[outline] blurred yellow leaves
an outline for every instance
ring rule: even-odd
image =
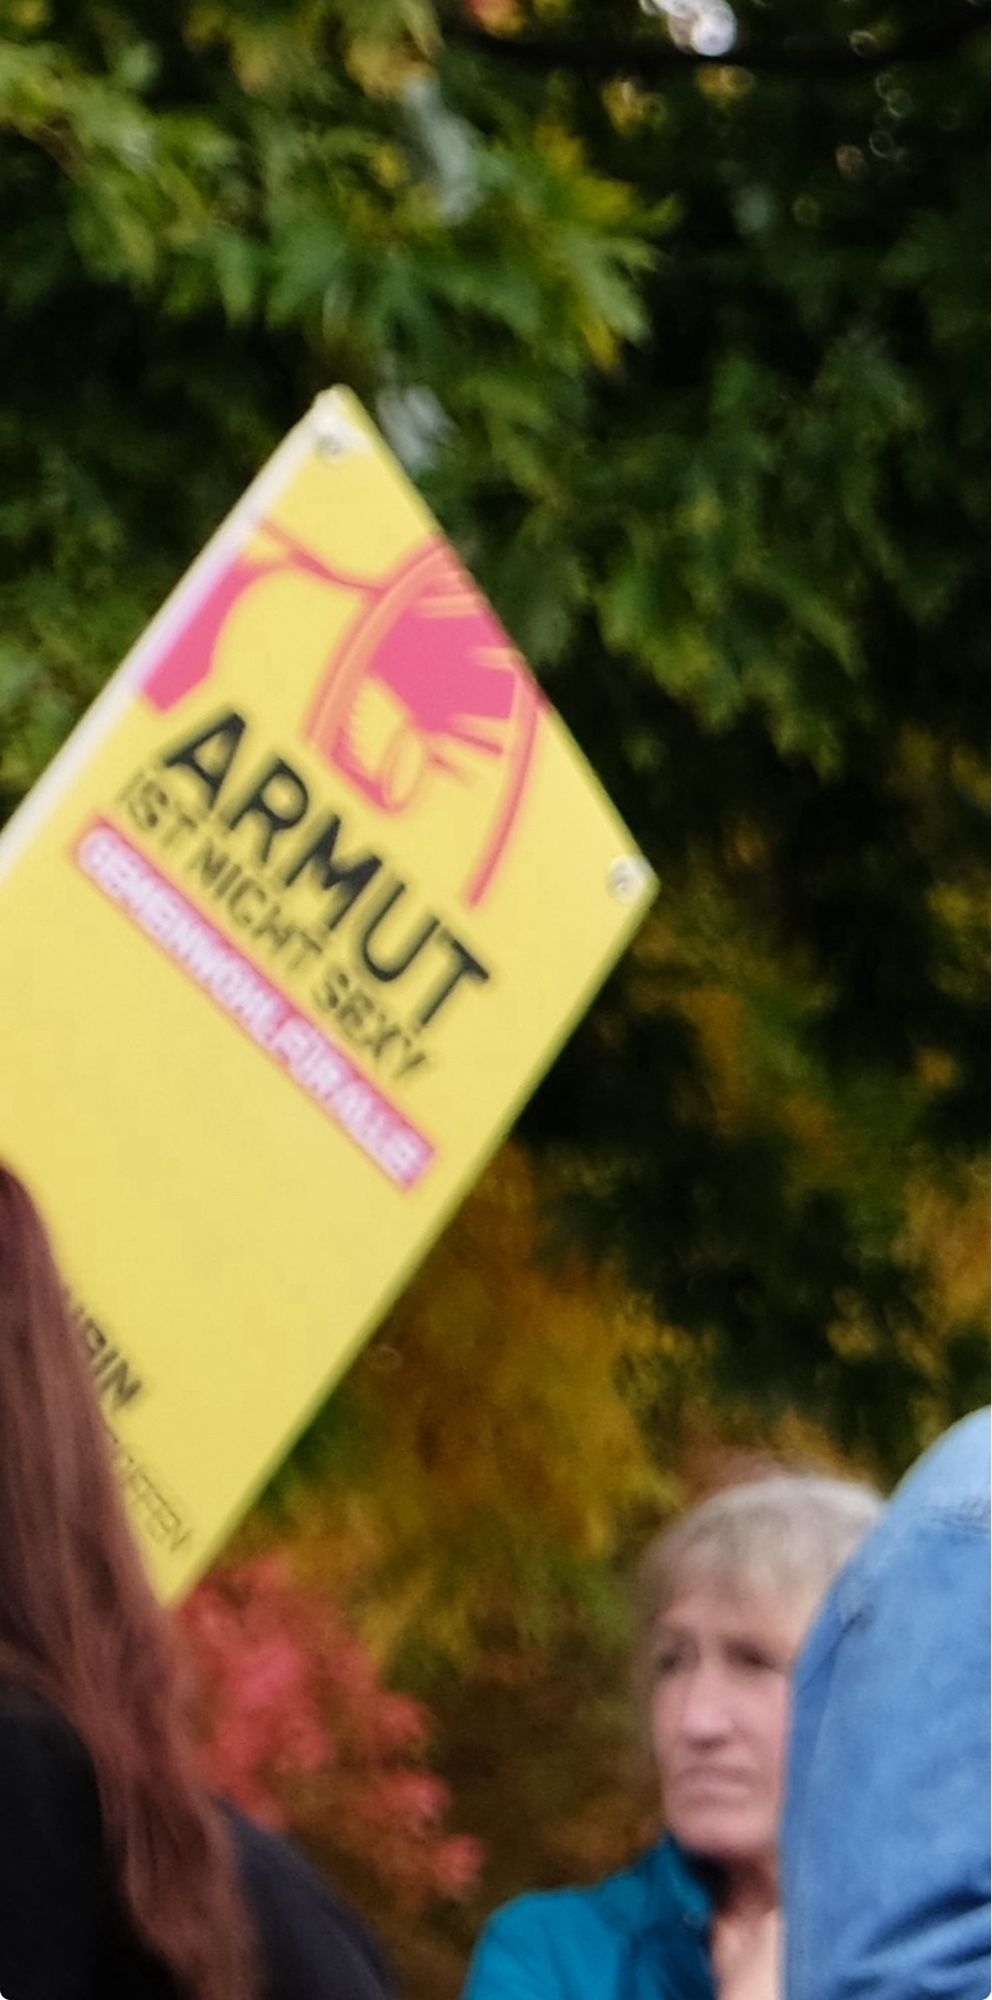
[[[433,1645],[455,1657],[470,1655],[484,1627],[529,1619],[543,1590],[567,1590],[586,1564],[607,1564],[634,1509],[656,1516],[672,1504],[674,1488],[652,1463],[621,1379],[658,1354],[660,1329],[611,1272],[594,1276],[578,1257],[551,1265],[542,1256],[542,1219],[533,1170],[520,1148],[510,1145],[501,1155],[376,1339],[355,1366],[346,1389],[350,1419],[368,1443],[373,1474],[339,1487],[331,1465],[324,1483],[302,1488],[293,1538],[305,1569],[335,1573],[362,1595],[362,1578],[370,1584],[363,1623],[380,1651],[393,1652],[411,1629],[428,1621]]]

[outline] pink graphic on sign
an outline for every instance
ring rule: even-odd
[[[358,596],[361,604],[346,634],[336,641],[302,727],[303,736],[378,812],[395,818],[421,805],[440,783],[477,792],[481,828],[460,893],[470,906],[479,903],[491,886],[509,845],[529,780],[542,699],[535,683],[471,580],[443,541],[432,538],[380,580],[360,579],[334,570],[270,521],[260,531],[277,552],[250,557],[240,554],[221,571],[179,633],[161,652],[142,684],[144,693],[159,710],[167,711],[210,676],[223,626],[247,590],[269,578],[296,572]]]
[[[490,766],[501,774],[482,852],[477,854],[463,893],[468,904],[479,903],[494,876],[511,835],[529,774],[539,709],[538,690],[488,608],[444,542],[431,542],[393,572],[364,608],[332,658],[304,726],[304,735],[382,813],[398,816],[414,807],[439,780],[464,786],[492,785]]]

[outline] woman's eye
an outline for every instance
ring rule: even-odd
[[[774,1672],[779,1671],[779,1664],[772,1656],[758,1648],[746,1647],[734,1648],[733,1657],[734,1664],[747,1673]]]
[[[683,1656],[673,1649],[656,1654],[653,1663],[654,1679],[662,1679],[674,1673],[682,1663]]]

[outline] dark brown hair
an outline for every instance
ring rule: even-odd
[[[153,1594],[125,1517],[88,1368],[40,1216],[25,1188],[10,1171],[0,1166],[0,1674],[52,1704],[75,1730],[93,1760],[107,1849],[122,1909],[142,1943],[159,1956],[188,2000],[251,2000],[250,1939],[227,1829],[198,1772],[169,1621]]]

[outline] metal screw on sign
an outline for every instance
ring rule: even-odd
[[[651,877],[651,871],[647,862],[640,855],[621,856],[611,863],[608,872],[608,883],[611,893],[621,902],[632,903],[641,895]]]
[[[357,452],[368,452],[371,448],[369,440],[362,428],[351,419],[336,391],[330,390],[319,396],[312,405],[311,418],[316,448],[320,455],[329,459],[338,459]]]

